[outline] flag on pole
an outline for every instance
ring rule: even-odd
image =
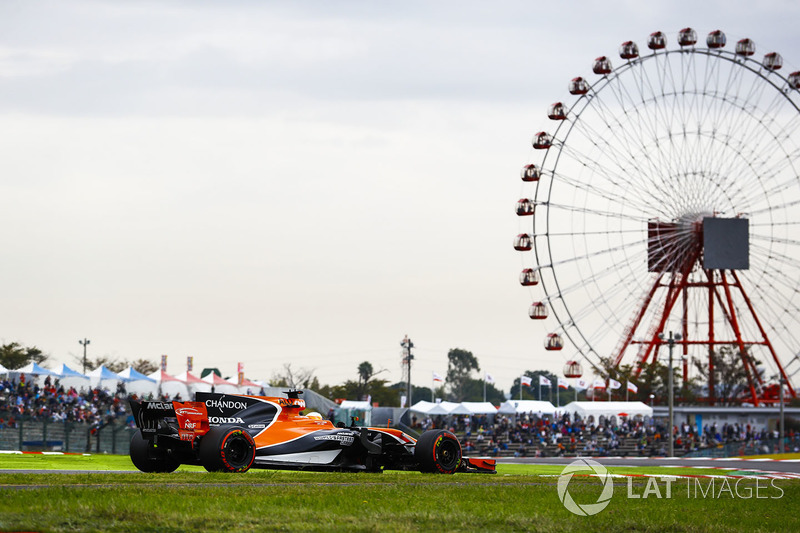
[[[494,384],[495,382],[495,381],[492,375],[487,372],[485,375],[485,381],[490,384]]]
[[[532,378],[527,376],[522,376],[520,379],[521,385],[530,387],[532,384]]]
[[[577,379],[575,382],[575,386],[576,390],[586,390],[589,386],[588,382],[586,380],[582,379]]]
[[[543,376],[540,375],[539,378],[539,383],[540,387],[542,385],[549,387],[551,386],[551,381],[547,378]]]
[[[608,385],[610,389],[615,390],[621,388],[621,383],[613,379],[609,379],[609,385]]]
[[[603,380],[599,378],[594,380],[593,384],[593,388],[596,389],[602,389],[604,390],[606,388],[605,383]]]
[[[432,374],[433,378],[433,382],[443,382],[444,380],[442,376],[436,372],[434,371]]]
[[[567,389],[569,388],[569,384],[566,379],[562,378],[563,377],[558,377],[558,387],[560,388]]]
[[[627,384],[627,390],[634,393],[634,394],[638,392],[638,386],[628,381]]]

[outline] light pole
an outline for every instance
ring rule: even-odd
[[[412,341],[406,335],[400,344],[403,348],[403,353],[404,355],[403,362],[408,365],[407,382],[407,399],[409,408],[412,404],[411,366],[411,363],[414,357],[411,352],[411,350],[414,346]]]
[[[680,333],[673,334],[670,330],[668,339],[666,339],[668,346],[669,355],[668,364],[668,393],[669,429],[668,433],[669,437],[668,452],[669,457],[674,457],[674,446],[673,444],[674,432],[673,428],[674,424],[673,397],[674,397],[673,382],[673,351],[675,343],[683,338]],[[658,338],[664,342],[665,338],[663,333],[659,333]]]
[[[83,345],[83,374],[86,374],[87,358],[87,345],[90,344],[90,340],[85,338],[82,340],[78,340],[79,344]]]

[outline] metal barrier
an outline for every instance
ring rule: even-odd
[[[691,451],[685,454],[684,457],[712,457],[716,458],[759,455],[785,453],[793,453],[800,450],[800,435],[793,438],[786,437],[784,440],[783,452],[781,452],[780,439],[774,439],[756,440],[732,442],[718,445],[718,446]]]
[[[128,455],[131,436],[135,430],[121,423],[111,423],[99,426],[94,426],[83,423],[17,419],[15,428],[0,428],[0,450],[39,451],[58,451],[74,453],[99,453]]]

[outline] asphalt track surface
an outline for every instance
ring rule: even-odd
[[[646,466],[650,467],[661,466],[695,467],[700,468],[722,468],[746,471],[767,471],[800,474],[800,460],[745,459],[731,458],[690,458],[642,457],[586,457],[606,466]],[[555,457],[551,458],[505,458],[498,462],[509,464],[536,464],[567,465],[579,458],[573,457]]]
[[[744,471],[762,471],[800,474],[800,459],[790,460],[750,459],[724,458],[719,459],[703,458],[630,457],[586,457],[606,466],[648,467],[661,466],[732,469]],[[532,464],[567,465],[580,458],[574,457],[554,457],[550,458],[502,458],[497,462],[503,464]],[[130,471],[61,470],[40,470],[0,469],[0,473],[9,474],[71,474],[95,472],[100,473],[134,473]]]

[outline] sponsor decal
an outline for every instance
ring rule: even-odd
[[[148,402],[144,405],[146,409],[165,410],[172,410],[173,406],[171,402]]]
[[[354,441],[354,434],[331,434],[329,435],[314,436],[314,440],[319,441],[337,441],[346,446],[352,445]]]
[[[183,408],[175,409],[176,414],[183,416],[202,416],[205,414],[200,411],[194,408],[190,407],[185,407]]]
[[[210,399],[205,402],[206,406],[219,409],[235,409],[242,410],[247,408],[248,406],[246,402],[233,400],[222,400]]]
[[[283,399],[282,397],[279,401],[280,406],[284,407],[288,407],[304,409],[306,406],[305,401],[301,399]]]
[[[250,424],[249,426],[248,424],[248,428],[253,429],[262,429],[266,428],[266,424]]]
[[[243,424],[244,422],[242,418],[238,417],[221,417],[209,416],[209,423],[214,424],[237,424],[235,423]]]

